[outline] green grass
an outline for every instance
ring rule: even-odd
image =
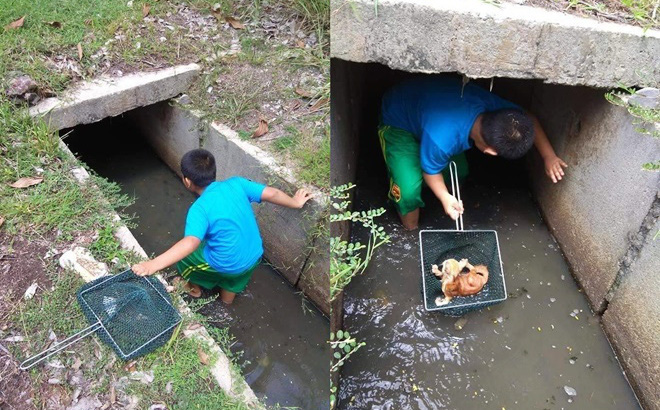
[[[308,140],[306,144],[299,144],[292,154],[299,164],[298,178],[302,181],[322,188],[329,187],[330,163],[330,126],[326,125],[324,131],[324,135],[319,144]]]
[[[324,47],[329,46],[330,14],[330,0],[289,0],[291,8],[304,19],[305,24],[316,33],[319,43]]]
[[[660,13],[659,9],[660,3],[658,0],[620,0],[620,3],[627,12],[623,16],[632,23],[640,26],[645,30],[652,28],[660,28]],[[599,13],[606,15],[610,13],[610,4],[603,2],[587,0],[566,0],[567,8],[570,8],[598,14]]]
[[[77,43],[81,43],[84,57],[80,60],[82,77],[88,75],[87,70],[92,64],[91,55],[113,37],[118,29],[125,29],[129,43],[136,30],[128,30],[142,20],[142,4],[148,1],[134,0],[132,8],[127,7],[127,1],[65,0],[14,0],[4,1],[0,11],[0,23],[3,27],[22,16],[26,16],[23,27],[11,30],[5,30],[0,37],[0,77],[6,81],[13,73],[19,72],[27,74],[41,84],[50,86],[54,91],[59,91],[66,87],[70,79],[69,73],[53,71],[46,63],[48,57],[65,56],[74,62],[78,61]],[[57,28],[45,23],[55,21],[61,23],[61,28]],[[161,6],[152,0],[151,6],[154,13]]]
[[[57,136],[50,132],[44,124],[33,122],[24,109],[14,110],[10,104],[0,100],[0,148],[3,152],[3,159],[0,163],[0,215],[6,218],[4,229],[13,234],[21,231],[26,234],[43,234],[57,229],[59,240],[71,240],[76,233],[108,226],[112,220],[109,212],[114,208],[122,208],[131,204],[131,199],[120,193],[118,186],[92,174],[91,181],[102,189],[95,188],[92,184],[80,185],[69,171],[75,164],[60,149]],[[34,177],[43,176],[43,182],[24,189],[13,188],[7,185],[22,177]]]

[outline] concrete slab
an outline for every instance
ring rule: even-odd
[[[327,235],[322,235],[314,240],[311,253],[307,260],[298,282],[298,286],[306,296],[310,298],[323,313],[329,318],[331,313],[330,294],[330,286],[329,267],[330,263],[329,246],[329,241]],[[323,232],[327,232],[329,228],[325,226],[321,228]]]
[[[199,64],[190,64],[168,68],[154,72],[130,74],[119,78],[105,77],[78,84],[59,97],[48,98],[30,109],[30,115],[34,117],[40,117],[55,131],[81,124],[86,124],[96,122],[104,118],[116,116],[133,109],[169,99],[187,90],[200,71]]]
[[[533,154],[533,188],[545,218],[594,309],[599,312],[605,305],[605,297],[614,282],[622,260],[630,245],[629,234],[636,235],[656,196],[660,182],[660,173],[641,170],[642,163],[657,160],[658,141],[648,136],[637,133],[631,117],[624,108],[612,105],[603,98],[603,91],[581,87],[561,87],[542,84],[534,89],[532,112],[536,113],[557,153],[569,166],[564,179],[555,185],[545,176],[542,162],[538,154]]]
[[[653,240],[653,234],[660,229],[660,221],[656,218],[655,223],[643,246],[636,261],[631,264],[630,271],[623,279],[602,319],[604,327],[624,368],[629,375],[629,380],[645,409],[660,410],[660,319],[660,275],[657,274],[660,261],[660,239]]]
[[[447,1],[425,0],[379,0],[376,7],[373,0],[332,0],[331,57],[356,62],[378,62],[395,69],[417,72],[460,72],[472,78],[502,77],[540,79],[550,83],[599,87],[615,87],[621,84],[632,85],[660,83],[660,30],[644,31],[638,27],[598,21],[538,8],[506,3],[495,6],[480,0]]]

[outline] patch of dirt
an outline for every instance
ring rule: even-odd
[[[580,2],[576,5],[572,2],[568,0],[504,0],[509,2],[543,8],[558,11],[583,17],[594,18],[600,21],[607,21],[625,24],[640,25],[632,16],[630,11],[617,0],[600,0],[596,2],[586,0]]]
[[[18,236],[10,237],[4,233],[0,233],[0,282],[3,286],[0,295],[0,409],[33,409],[37,407],[31,402],[33,392],[32,384],[28,373],[18,369],[18,360],[14,357],[6,346],[10,343],[16,343],[5,340],[11,337],[11,329],[13,324],[9,323],[9,319],[17,303],[23,298],[26,291],[32,284],[37,283],[36,293],[40,293],[52,285],[47,275],[42,258],[50,249],[50,241],[43,239],[28,240]]]

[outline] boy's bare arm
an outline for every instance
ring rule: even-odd
[[[450,217],[455,220],[462,214],[464,210],[462,201],[459,201],[452,195],[448,191],[442,174],[429,174],[423,173],[424,180],[436,196],[441,202],[446,213]]]
[[[267,187],[263,190],[261,197],[262,201],[266,201],[281,206],[298,209],[303,207],[306,202],[314,196],[305,189],[299,189],[292,197],[277,188]]]
[[[562,179],[564,175],[564,171],[562,167],[567,167],[568,166],[562,159],[557,156],[537,118],[532,113],[526,113],[530,116],[534,124],[535,137],[534,144],[544,161],[546,175],[555,183]]]
[[[133,272],[141,276],[150,275],[171,265],[181,260],[195,251],[201,242],[199,239],[193,236],[186,236],[175,244],[169,249],[160,255],[153,259],[133,265],[132,268]]]

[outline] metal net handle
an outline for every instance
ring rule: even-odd
[[[24,370],[30,369],[30,368],[51,356],[63,350],[69,346],[81,340],[101,328],[101,322],[96,322],[90,326],[65,339],[58,343],[27,359],[20,364],[19,369]]]
[[[452,195],[460,202],[461,200],[459,184],[457,166],[455,162],[451,161],[449,165],[450,175],[450,179],[452,191]],[[462,213],[460,213],[458,218],[455,221],[456,226],[456,230],[460,231],[464,231],[463,218]]]

